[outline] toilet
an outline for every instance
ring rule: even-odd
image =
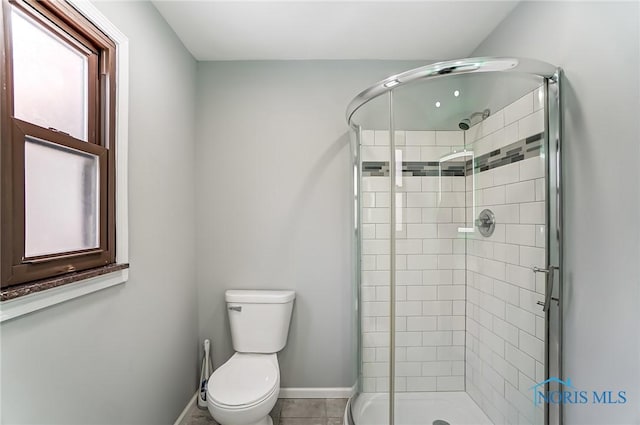
[[[295,291],[243,290],[226,290],[225,297],[229,318],[233,347],[236,352],[229,360],[213,372],[208,382],[206,399],[209,412],[220,425],[273,425],[269,413],[275,405],[280,391],[280,374],[277,355],[286,345],[293,304],[295,296]]]

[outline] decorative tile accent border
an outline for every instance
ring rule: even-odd
[[[362,175],[367,177],[372,176],[389,176],[389,161],[368,161],[362,163]]]
[[[544,132],[542,132],[518,141],[506,146],[483,155],[476,158],[473,167],[476,173],[485,171],[540,155],[540,151],[543,144]],[[467,161],[467,172],[471,172],[471,161]]]
[[[441,164],[436,161],[402,162],[402,176],[440,176],[439,166],[442,165],[441,176],[464,176],[474,169],[476,173],[485,171],[533,157],[539,156],[543,143],[544,133],[542,132],[518,141],[506,146],[475,158],[475,165],[469,160],[465,162],[461,161],[448,161]],[[363,177],[384,176],[389,176],[389,161],[366,161],[361,164]]]
[[[414,176],[418,177],[433,176],[440,176],[439,162],[402,162],[402,172],[403,176]],[[367,161],[362,163],[362,172],[364,177],[379,176],[389,176],[389,162],[386,161],[382,162]],[[442,164],[441,176],[465,176],[465,163],[461,161],[456,162],[450,161]]]
[[[462,161],[449,161],[444,163],[434,162],[403,162],[403,176],[436,176],[440,175],[445,176],[465,176],[465,163]],[[440,171],[440,166],[442,167]]]

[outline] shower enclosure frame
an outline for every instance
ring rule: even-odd
[[[533,272],[544,272],[547,277],[545,285],[545,301],[539,304],[545,311],[545,382],[553,375],[562,380],[563,301],[563,244],[562,149],[562,108],[561,95],[562,69],[548,63],[532,59],[505,57],[477,57],[435,63],[390,76],[359,93],[349,104],[346,113],[346,120],[352,130],[352,146],[354,177],[354,224],[355,228],[354,259],[355,271],[353,275],[355,282],[354,289],[357,339],[357,380],[354,394],[347,404],[344,421],[350,425],[356,425],[351,408],[354,397],[361,392],[362,346],[362,334],[360,326],[361,250],[360,184],[362,177],[359,142],[362,129],[351,120],[355,112],[370,101],[383,95],[388,94],[390,155],[389,168],[390,185],[392,193],[396,182],[396,159],[393,96],[394,89],[414,82],[462,74],[507,72],[542,77],[546,104],[544,110],[544,142],[546,183],[545,188],[546,245],[545,252],[546,269],[534,268]],[[389,388],[389,425],[394,425],[395,417],[395,342],[395,247],[396,237],[393,229],[390,233],[390,295]],[[544,425],[563,425],[563,404],[551,405],[544,403]],[[396,200],[393,194],[390,198],[390,221],[392,230],[395,222]],[[562,384],[552,384],[546,382],[544,391],[557,390],[562,391]],[[550,308],[553,302],[558,304],[554,313]]]

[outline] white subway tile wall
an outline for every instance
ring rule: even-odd
[[[466,390],[495,424],[542,424],[543,409],[532,404],[532,386],[543,379],[544,363],[544,321],[541,307],[536,303],[544,298],[544,281],[530,269],[534,266],[545,267],[544,232],[545,221],[544,198],[544,158],[537,156],[476,174],[476,213],[487,207],[494,212],[499,227],[492,237],[485,238],[477,233],[468,234],[467,248],[466,349]],[[544,131],[543,103],[540,99],[540,90],[535,90],[504,108],[502,112],[502,125],[480,123],[468,130],[467,142],[474,136],[476,141],[466,147],[479,155]],[[467,176],[467,199],[471,199],[471,176]],[[469,219],[472,209],[468,207],[467,212]]]
[[[465,210],[465,177],[405,176],[399,178],[396,216],[401,224],[396,233],[396,391],[443,391],[464,390],[464,362],[465,296],[464,275],[465,259],[464,234],[458,233],[458,227],[464,226]],[[389,362],[389,308],[390,290],[389,233],[390,211],[389,195],[390,177],[364,176],[362,180],[362,268],[363,388],[366,393],[388,391]],[[395,136],[396,144],[400,138],[404,143],[396,148],[402,152],[402,161],[436,161],[444,155],[464,148],[464,135],[462,131],[396,131]],[[390,156],[388,131],[365,131],[362,136],[369,146],[362,146],[362,161],[389,161]]]

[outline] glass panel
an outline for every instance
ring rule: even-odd
[[[359,316],[360,310],[361,289],[360,285],[362,269],[361,264],[361,224],[360,220],[361,202],[360,190],[361,176],[360,147],[360,130],[352,128],[350,132],[350,142],[353,178],[352,182],[353,204],[353,226],[351,236],[351,248],[352,274],[351,276],[353,300],[357,300],[351,316],[352,334],[352,352],[357,354],[352,360],[352,370],[355,376],[350,377],[356,384],[356,393],[362,392],[362,364],[361,360],[362,342],[361,321]]]
[[[536,404],[536,386],[545,380],[545,313],[538,303],[544,300],[546,274],[534,272],[534,268],[544,269],[546,255],[545,172],[543,80],[537,77],[506,74],[501,76],[501,85],[493,89],[506,100],[498,107],[491,103],[496,96],[486,98],[489,117],[476,116],[465,134],[465,148],[474,152],[473,171],[467,170],[475,179],[476,215],[469,219],[482,220],[485,209],[493,212],[495,224],[493,234],[486,236],[481,232],[491,226],[476,223],[474,232],[468,234],[467,249],[467,324],[467,392],[493,422],[544,424],[544,404]],[[498,405],[487,396],[487,388],[491,394],[500,394]],[[511,410],[500,406],[512,406]]]
[[[395,425],[436,422],[487,424],[496,423],[543,423],[543,406],[534,406],[532,386],[544,380],[544,313],[537,303],[544,297],[544,275],[533,273],[533,266],[545,268],[545,235],[544,168],[544,103],[540,101],[542,79],[516,74],[499,73],[460,75],[417,82],[393,90],[396,167],[403,169],[397,176],[393,195],[397,201],[395,235],[397,300],[395,304],[396,344],[401,353],[395,358]]]
[[[30,257],[99,247],[99,162],[96,156],[37,139],[27,137],[25,141],[25,256]]]
[[[360,348],[358,360],[361,364],[357,392],[350,402],[352,416],[357,424],[382,425],[389,423],[390,342],[390,253],[389,230],[390,217],[389,196],[390,188],[389,165],[389,96],[382,96],[373,100],[356,112],[357,119],[362,125],[358,132],[359,156],[358,207],[360,211],[358,222],[358,235],[360,239],[360,270],[358,283],[359,295]]]
[[[450,423],[484,423],[476,417],[460,415],[468,408],[463,397],[447,398],[456,391],[462,392],[465,388],[465,231],[465,195],[466,184],[465,173],[467,157],[464,151],[464,132],[457,128],[447,128],[444,116],[439,116],[430,109],[436,109],[437,93],[448,91],[442,79],[429,84],[417,83],[394,90],[394,118],[397,168],[395,190],[396,204],[395,249],[397,254],[396,271],[397,298],[396,303],[397,344],[400,351],[395,364],[396,391],[395,396],[395,425],[438,423],[439,419]],[[452,412],[446,408],[447,402],[458,406]]]
[[[396,128],[410,130],[449,130],[454,131],[461,130],[460,124],[465,118],[470,120],[470,128],[482,120],[482,114],[471,117],[474,113],[489,109],[489,116],[498,115],[506,106],[540,86],[542,81],[537,77],[513,73],[501,73],[487,73],[456,75],[424,81],[418,81],[407,86],[398,87],[395,91],[402,93],[402,100],[396,104],[395,110]]]
[[[14,98],[14,117],[47,128],[51,127],[82,140],[87,140],[87,69],[88,65],[86,57],[44,29],[33,20],[14,8],[12,12],[12,23]]]

